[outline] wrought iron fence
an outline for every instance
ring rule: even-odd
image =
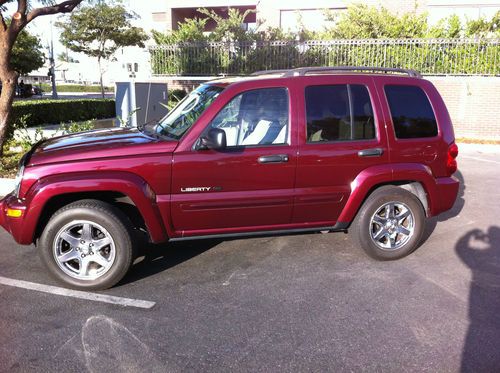
[[[308,66],[355,66],[396,67],[414,69],[424,74],[435,75],[500,75],[500,39],[356,39],[350,40],[309,41],[303,42],[287,41],[226,43],[189,43],[157,46],[150,48],[152,71],[154,76],[171,75],[233,75],[248,74],[258,70],[285,69]]]

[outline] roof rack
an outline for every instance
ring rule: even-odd
[[[249,75],[251,76],[268,75],[280,74],[285,74],[291,70],[289,69],[278,69],[274,70],[265,70],[257,71]]]
[[[373,67],[345,66],[337,66],[333,67],[305,67],[292,69],[259,71],[252,74],[252,76],[259,75],[283,74],[282,77],[304,76],[310,73],[335,72],[349,71],[356,72],[369,72],[392,73],[396,73],[408,75],[409,77],[422,78],[421,74],[417,71],[411,69],[395,68]]]

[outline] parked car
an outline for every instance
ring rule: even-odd
[[[49,139],[36,145],[22,158],[14,192],[0,202],[0,223],[21,245],[35,243],[45,265],[56,278],[68,286],[81,289],[103,289],[115,285],[130,269],[141,234],[154,243],[193,239],[325,231],[349,231],[368,255],[381,260],[398,259],[411,253],[421,242],[426,219],[451,209],[457,196],[459,182],[453,175],[457,169],[457,149],[451,120],[444,103],[435,87],[414,70],[357,68],[303,68],[291,70],[259,72],[247,77],[220,79],[201,85],[187,96],[165,117],[154,124],[125,129],[100,130]]]

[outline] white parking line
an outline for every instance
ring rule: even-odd
[[[484,158],[470,156],[460,155],[460,158],[464,158],[469,159],[480,161],[491,163],[500,164],[500,162],[498,161],[486,159],[482,159]]]
[[[12,279],[0,276],[0,284],[20,288],[58,295],[75,298],[118,305],[128,307],[133,307],[145,309],[151,309],[155,304],[155,302],[107,295],[93,293],[68,289],[47,285],[40,284],[21,280]]]

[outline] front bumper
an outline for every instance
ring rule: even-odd
[[[12,195],[7,195],[4,199],[0,200],[0,225],[8,232],[12,235],[16,242],[23,244],[31,244],[31,242],[26,242],[26,226],[24,225],[25,221],[26,213],[26,205],[11,194]],[[23,211],[20,217],[13,217],[7,216],[7,209],[19,210]]]
[[[3,228],[7,229],[5,225],[6,224],[5,221],[6,217],[5,216],[5,200],[3,199],[1,200],[0,201],[0,226],[5,227]]]

